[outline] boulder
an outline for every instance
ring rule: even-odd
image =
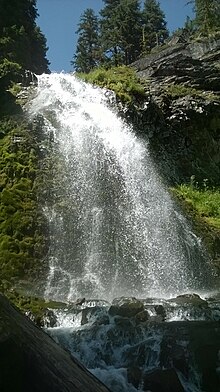
[[[144,304],[139,300],[133,297],[122,297],[120,298],[114,299],[112,305],[109,310],[109,314],[112,316],[116,316],[126,317],[130,318],[133,317],[140,312],[144,311]]]
[[[33,322],[23,315],[14,307],[9,302],[4,296],[0,294],[0,367],[1,371],[0,380],[0,392],[78,392],[106,392],[110,390],[103,384],[75,359],[72,358],[69,353],[56,344],[43,330],[35,326]]]

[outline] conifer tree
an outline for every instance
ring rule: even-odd
[[[190,2],[194,4],[195,16],[195,23],[197,27],[199,32],[204,35],[206,35],[212,32],[220,29],[220,1],[218,0],[194,0]]]
[[[154,0],[145,0],[142,14],[143,30],[143,51],[150,51],[154,47],[159,45],[163,43],[164,41],[169,35],[166,25],[165,15],[163,11],[161,10],[159,1]]]
[[[114,65],[125,64],[129,64],[137,58],[141,50],[141,25],[140,0],[104,0],[105,6],[100,13],[102,17],[101,22],[101,41],[104,51],[111,60]]]
[[[99,26],[98,17],[94,13],[92,9],[88,8],[81,16],[78,30],[75,32],[79,34],[79,36],[77,44],[76,53],[73,60],[71,63],[74,67],[76,71],[88,73],[92,69],[98,65],[101,57],[100,53],[99,36]]]
[[[104,0],[105,6],[100,12],[101,18],[101,42],[103,49],[104,53],[106,54],[108,58],[112,59],[113,64],[117,66],[121,62],[120,55],[120,46],[119,48],[120,38],[119,30],[120,24],[118,14],[118,9],[120,4],[120,0]]]
[[[36,73],[48,72],[48,61],[46,58],[46,53],[47,49],[46,44],[46,40],[36,23],[37,13],[36,0],[19,0],[19,6],[17,0],[1,0],[0,5],[0,13],[1,17],[0,22],[0,45],[1,47],[0,62],[7,60],[6,61],[19,64],[22,68],[31,70]]]

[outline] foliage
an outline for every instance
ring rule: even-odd
[[[168,38],[169,34],[166,25],[165,16],[162,10],[161,10],[159,2],[155,0],[145,0],[144,7],[142,15],[143,29],[143,51],[149,51],[156,46],[163,43],[166,38]]]
[[[194,4],[195,17],[194,24],[198,33],[204,36],[204,35],[208,35],[213,32],[219,30],[220,26],[220,4],[219,0],[192,0],[188,2]]]
[[[74,67],[76,71],[88,73],[90,71],[96,66],[98,65],[99,61],[100,52],[99,41],[99,29],[98,19],[95,15],[93,9],[86,9],[82,15],[80,19],[79,27],[76,33],[80,34],[79,35],[76,52],[74,59],[71,63]]]
[[[139,0],[120,0],[122,1],[115,0],[113,1],[105,0],[105,6],[101,12],[102,19],[101,20],[101,42],[107,57],[111,59],[113,64],[116,66],[119,64],[130,64],[131,62],[136,60],[141,51],[141,19],[140,4]]]
[[[35,182],[36,178],[40,173],[38,165],[38,161],[40,152],[39,147],[36,143],[36,135],[32,134],[25,123],[12,120],[13,119],[5,119],[0,121],[0,188],[1,192],[0,197],[0,280],[13,281],[14,278],[21,278],[28,274],[31,269],[33,271],[38,269],[42,258],[46,251],[46,243],[43,235],[46,229],[46,224],[43,216],[41,212],[38,208],[37,195],[35,188]]]
[[[198,214],[202,219],[211,225],[215,227],[220,229],[220,189],[216,188],[208,188],[208,180],[205,179],[202,187],[200,187],[192,181],[189,185],[184,184],[177,186],[174,190],[177,195],[185,200]]]
[[[92,10],[88,10],[82,15],[78,30],[79,36],[75,59],[72,63],[77,70],[87,72],[98,64],[114,66],[123,65],[128,65],[137,60],[142,53],[146,51],[150,51],[153,47],[161,45],[168,36],[168,32],[164,14],[160,8],[159,2],[155,0],[145,0],[144,7],[141,11],[141,0],[104,0],[104,7],[100,13],[100,27],[99,29],[97,17],[92,23],[87,23],[89,14],[92,15]]]
[[[218,95],[211,92],[206,92],[205,96],[204,94],[204,91],[191,87],[187,85],[187,86],[183,84],[168,84],[164,89],[164,90],[166,93],[167,94],[174,98],[177,97],[181,97],[189,95],[192,97],[209,98],[207,99],[219,101],[219,97]]]
[[[220,273],[220,188],[210,188],[208,185],[208,180],[204,179],[202,186],[199,186],[192,175],[190,184],[183,184],[171,189],[174,195],[175,195],[183,208],[185,213],[192,221],[194,229],[203,240],[203,242],[212,258],[212,264],[216,267],[216,271]]]
[[[24,69],[28,69],[36,73],[48,72],[48,62],[46,58],[46,52],[47,50],[45,37],[37,26],[35,21],[37,16],[36,1],[34,0],[20,0],[18,7],[17,0],[1,0],[0,5],[0,13],[1,17],[0,24],[0,45],[1,49],[0,60],[0,64],[6,61],[13,63],[16,63]]]
[[[109,69],[102,68],[98,68],[88,74],[78,74],[79,77],[86,81],[104,88],[112,90],[115,92],[117,97],[124,102],[130,103],[134,99],[140,97],[144,97],[145,93],[144,86],[140,80],[136,75],[134,69],[124,66],[118,67],[113,67]]]

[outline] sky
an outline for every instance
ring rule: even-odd
[[[97,15],[104,6],[104,2],[101,0],[37,0],[37,5],[39,16],[37,22],[45,36],[47,40],[47,45],[49,49],[47,53],[47,57],[50,62],[50,71],[61,72],[61,71],[68,72],[73,71],[73,68],[70,63],[73,57],[76,48],[77,40],[77,34],[74,32],[77,30],[80,17],[86,8],[92,8]],[[190,5],[186,5],[187,0],[160,0],[161,9],[165,12],[168,30],[171,32],[178,28],[183,26],[187,15],[192,16],[192,8]]]

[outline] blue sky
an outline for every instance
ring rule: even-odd
[[[50,67],[51,71],[63,71],[68,72],[73,70],[70,63],[76,48],[77,36],[75,33],[81,15],[86,8],[92,8],[97,14],[104,6],[103,0],[37,0],[37,4],[38,12],[40,15],[37,22],[47,39],[47,44],[49,48],[47,56],[51,64]],[[160,3],[161,7],[165,13],[168,25],[168,29],[172,31],[179,27],[182,27],[185,21],[187,15],[192,16],[192,7],[186,4],[188,0],[161,0]]]

